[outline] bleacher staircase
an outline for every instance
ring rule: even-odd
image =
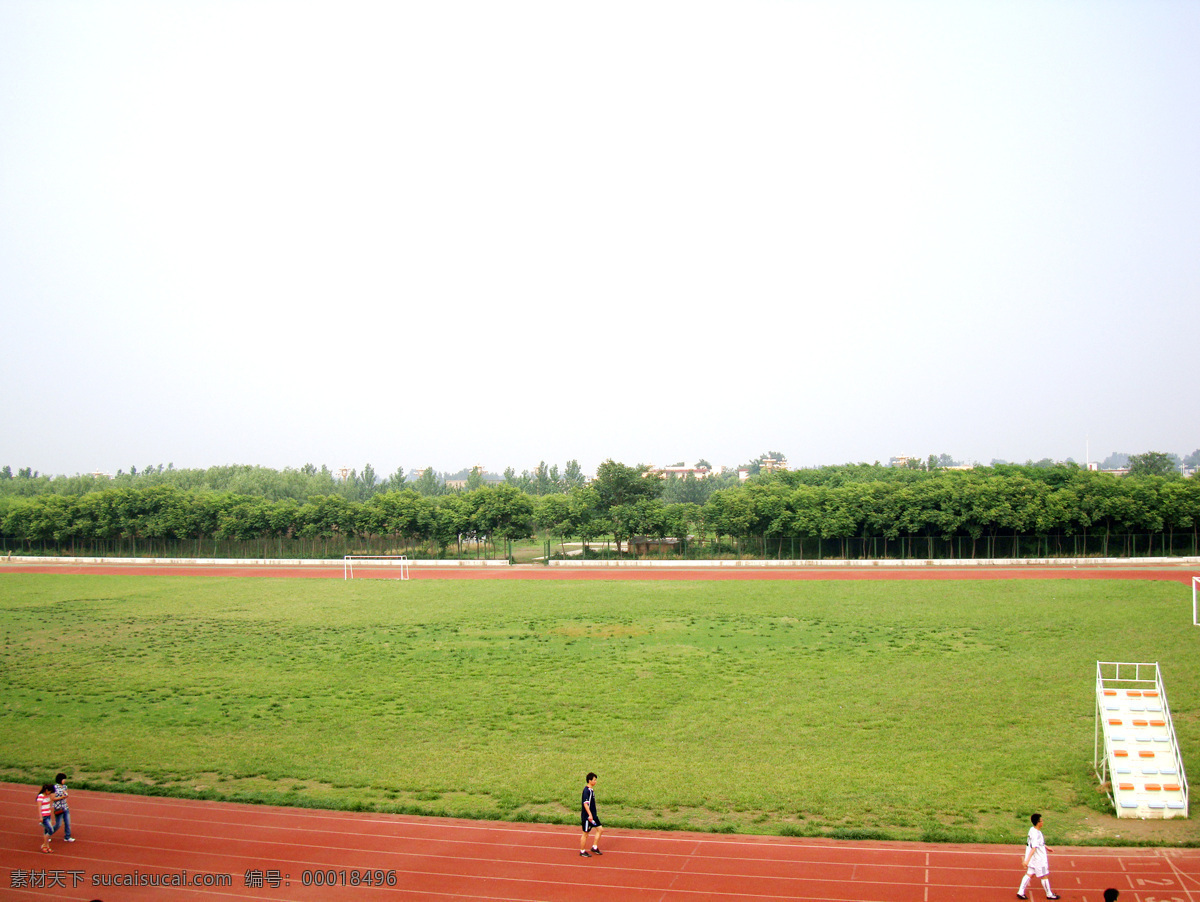
[[[1094,766],[1101,785],[1107,787],[1118,817],[1163,818],[1188,816],[1188,785],[1158,663],[1097,662],[1096,683],[1096,743]]]

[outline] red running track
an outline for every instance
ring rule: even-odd
[[[579,858],[577,831],[567,826],[512,824],[176,800],[73,790],[72,819],[77,842],[68,845],[56,838],[51,855],[41,853],[33,786],[0,783],[0,898],[7,900],[164,900],[236,899],[307,902],[311,900],[488,900],[492,902],[767,902],[772,899],[811,902],[983,902],[1012,899],[1021,876],[1022,847],[837,841],[610,829],[604,839],[604,857]],[[1051,854],[1053,887],[1071,902],[1101,902],[1104,887],[1117,886],[1124,902],[1200,902],[1200,849],[1063,849]],[[114,886],[113,881],[165,879],[222,885]],[[383,885],[361,884],[366,872],[382,872]],[[333,885],[317,885],[317,876],[331,873]],[[1041,900],[1040,886],[1029,898]]]

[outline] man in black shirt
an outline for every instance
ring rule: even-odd
[[[580,855],[584,857],[590,857],[587,848],[589,835],[594,829],[595,833],[592,845],[591,851],[597,855],[602,854],[598,846],[603,830],[597,811],[594,788],[597,780],[596,773],[589,772],[586,777],[586,785],[582,794],[582,807],[581,811],[582,831]]]

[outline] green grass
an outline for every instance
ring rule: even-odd
[[[76,786],[345,808],[572,823],[584,772],[596,770],[604,821],[615,826],[836,836],[1022,841],[1031,809],[1046,812],[1056,842],[1103,840],[1115,822],[1091,775],[1096,660],[1161,661],[1186,763],[1200,759],[1200,629],[1192,627],[1186,586],[1150,581],[465,581],[293,580],[0,574],[0,778],[37,782],[61,768],[74,774]]]

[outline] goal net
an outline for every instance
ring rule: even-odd
[[[409,563],[406,555],[344,555],[344,580],[354,579],[354,566],[355,562],[365,563],[369,566],[389,567],[393,572],[392,579],[409,580]]]

